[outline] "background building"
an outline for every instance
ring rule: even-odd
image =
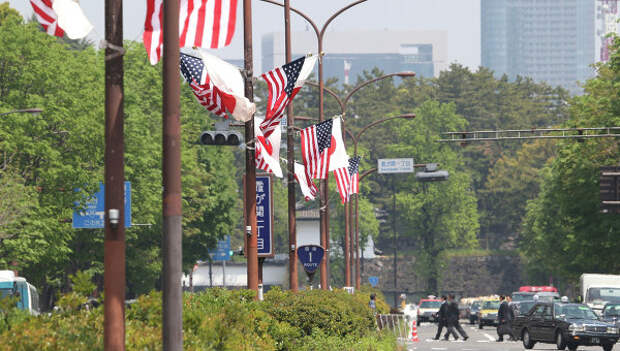
[[[595,62],[595,0],[481,0],[481,65],[493,70],[498,77],[506,73],[511,80],[518,75],[530,77],[537,81],[543,81],[553,86],[561,85],[573,93],[581,92],[577,82],[583,82],[594,75],[594,70],[589,66]]]
[[[436,76],[442,70],[447,67],[447,33],[443,31],[426,31],[406,30],[402,31],[374,30],[375,31],[330,32],[326,33],[323,45],[325,54],[324,59],[324,72],[325,78],[338,78],[339,83],[354,84],[357,76],[365,70],[370,71],[376,67],[387,73],[406,71],[414,71],[418,76],[429,77]],[[284,40],[284,33],[272,33],[262,36],[262,71],[265,72],[285,63]],[[310,31],[292,33],[292,50],[294,58],[310,53],[316,53],[317,45],[315,33]]]

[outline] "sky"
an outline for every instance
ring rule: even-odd
[[[457,62],[469,67],[474,70],[480,65],[480,0],[369,0],[344,12],[329,25],[325,37],[329,37],[329,31],[380,30],[442,30],[448,33],[448,63]],[[253,53],[255,67],[260,67],[261,47],[261,39],[264,34],[284,31],[283,8],[257,0],[253,0]],[[320,27],[335,12],[353,2],[353,0],[291,0],[291,6],[305,13]],[[123,4],[123,29],[125,39],[141,41],[146,11],[146,0],[126,0]],[[80,3],[86,15],[95,27],[89,36],[91,40],[98,42],[104,38],[104,0],[81,0]],[[217,50],[216,55],[228,59],[241,59],[243,55],[242,1],[239,1],[237,28],[234,39],[229,47]],[[29,18],[33,14],[28,0],[9,0],[10,6]],[[304,19],[292,13],[291,25],[292,31],[304,31],[308,27]]]

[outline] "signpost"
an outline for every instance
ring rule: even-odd
[[[310,284],[312,290],[312,283],[313,277],[321,262],[323,258],[324,254],[324,250],[321,246],[315,245],[304,245],[297,248],[297,256],[303,267],[308,277]]]
[[[256,175],[256,202],[257,224],[257,235],[258,257],[272,257],[276,254],[273,249],[273,200],[272,177],[269,175]]]
[[[378,159],[378,173],[382,174],[393,173],[413,173],[415,164],[413,158],[397,158],[393,159]]]
[[[93,229],[104,228],[104,220],[105,214],[104,201],[105,185],[100,182],[100,190],[89,198],[84,205],[84,210],[75,209],[73,213],[72,228],[78,228]],[[131,227],[131,184],[129,181],[125,181],[124,188],[124,208],[125,228]],[[78,207],[80,203],[75,203],[76,207]]]
[[[229,235],[226,235],[224,240],[218,240],[217,245],[215,249],[210,249],[209,254],[213,261],[228,261],[231,259],[230,254],[231,243]]]
[[[620,214],[620,166],[606,166],[600,168],[600,190],[601,212],[606,213],[616,213]]]

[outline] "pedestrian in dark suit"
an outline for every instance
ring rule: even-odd
[[[498,324],[497,331],[499,338],[497,339],[498,343],[503,341],[503,335],[508,334],[511,340],[515,340],[512,330],[512,322],[514,318],[514,313],[513,309],[509,306],[509,302],[507,301],[505,296],[501,295],[500,298],[501,303],[498,312]]]
[[[438,329],[435,337],[434,340],[439,340],[442,331],[444,327],[447,327],[447,298],[444,294],[441,298],[443,300],[439,310],[437,318],[438,318]],[[446,337],[447,339],[447,335],[446,333]]]
[[[446,335],[445,340],[449,339],[450,334],[454,335],[455,340],[458,340],[458,336],[454,330],[455,328],[464,340],[467,340],[469,337],[463,329],[459,321],[459,311],[458,304],[455,300],[455,296],[451,293],[448,298],[447,321],[448,331]]]

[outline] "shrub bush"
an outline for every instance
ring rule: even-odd
[[[369,293],[363,292],[353,295],[338,291],[331,292],[318,290],[301,292],[296,294],[275,289],[265,294],[265,301],[254,301],[254,292],[245,290],[233,291],[216,288],[194,294],[185,294],[183,304],[184,350],[283,350],[326,350],[377,351],[397,349],[395,337],[377,333],[372,314],[367,305]],[[8,319],[9,326],[0,330],[1,350],[85,350],[94,351],[103,349],[103,306],[91,310],[68,308],[59,312],[34,317],[22,314],[20,318]],[[161,334],[162,296],[160,291],[141,296],[126,308],[126,341],[128,350],[160,350],[162,342]],[[77,294],[64,295],[62,301],[66,307],[79,305],[82,300]],[[385,303],[378,299],[378,306]]]

